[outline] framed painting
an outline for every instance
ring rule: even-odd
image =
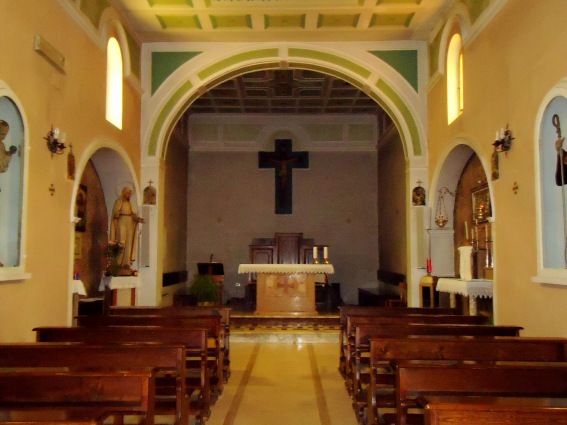
[[[473,220],[479,223],[487,221],[492,215],[491,207],[490,194],[488,184],[485,184],[476,188],[472,189],[472,204]]]

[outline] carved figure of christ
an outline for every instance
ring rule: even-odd
[[[292,141],[288,139],[275,139],[275,152],[258,152],[258,159],[259,168],[275,168],[275,214],[292,214],[292,172],[293,168],[309,168],[309,153],[305,151],[303,152],[293,152],[292,147]]]

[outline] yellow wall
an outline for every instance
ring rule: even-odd
[[[457,137],[469,137],[481,160],[489,170],[495,132],[508,123],[516,139],[507,157],[501,154],[500,180],[493,182],[494,198],[496,246],[495,259],[495,320],[497,324],[522,325],[525,329],[522,335],[553,336],[567,336],[567,288],[563,286],[548,286],[532,283],[530,279],[537,271],[536,214],[534,148],[540,142],[534,139],[537,112],[545,96],[567,73],[566,27],[564,18],[567,14],[567,3],[561,0],[547,0],[543,8],[540,2],[510,1],[490,23],[484,31],[464,51],[465,113],[448,127],[446,118],[445,79],[439,81],[429,94],[429,165],[431,171],[442,162]],[[512,188],[516,182],[519,188],[516,195]]]
[[[0,7],[3,35],[0,39],[0,48],[3,58],[0,62],[0,79],[6,83],[20,101],[23,114],[27,120],[29,173],[27,206],[29,211],[23,222],[27,227],[26,270],[33,276],[26,281],[0,282],[0,341],[29,341],[35,339],[31,329],[38,325],[67,325],[69,307],[68,284],[72,271],[71,238],[72,230],[70,218],[74,181],[66,179],[66,154],[52,158],[46,147],[44,137],[52,125],[66,133],[66,144],[72,144],[78,167],[77,172],[80,180],[81,165],[86,163],[85,153],[96,140],[104,140],[109,144],[121,145],[139,174],[139,161],[140,95],[126,82],[124,86],[124,122],[122,132],[105,121],[105,91],[106,57],[105,49],[97,46],[73,20],[57,1],[21,0],[17,2],[1,2]],[[58,71],[32,48],[35,34],[41,35],[65,57],[67,63],[65,75]],[[52,196],[49,190],[50,183],[56,188]]]

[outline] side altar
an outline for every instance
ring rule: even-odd
[[[315,303],[315,283],[319,281],[326,281],[326,275],[334,274],[334,267],[330,264],[239,264],[238,274],[255,273],[257,277],[257,295],[256,314],[317,314]]]

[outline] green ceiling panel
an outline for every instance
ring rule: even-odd
[[[271,48],[265,49],[254,50],[235,55],[220,61],[205,69],[198,73],[199,78],[203,80],[220,71],[245,61],[256,59],[264,59],[277,57],[280,51],[276,48]]]
[[[370,23],[369,27],[383,27],[398,26],[409,27],[410,23],[414,16],[414,13],[407,14],[373,14]]]
[[[383,60],[399,72],[410,84],[417,93],[418,89],[418,56],[416,50],[390,50],[386,51],[371,51],[371,53]]]
[[[297,15],[265,15],[264,20],[266,29],[271,28],[300,28],[305,29],[306,14],[299,14]]]
[[[151,81],[152,95],[171,74],[181,66],[202,52],[196,52],[152,52],[151,69]]]
[[[139,79],[141,75],[141,51],[140,47],[135,40],[131,35],[129,31],[126,30],[126,36],[129,52],[131,73],[135,75]]]
[[[156,154],[158,143],[158,139],[160,131],[165,125],[166,119],[173,110],[173,108],[185,94],[191,90],[193,86],[191,82],[187,81],[170,97],[165,105],[161,110],[153,125],[150,137],[148,149],[148,156],[155,156]]]
[[[252,29],[252,20],[251,15],[222,15],[218,16],[212,15],[210,17],[212,25],[214,29],[224,29],[245,28]]]
[[[319,14],[318,19],[317,27],[320,28],[328,27],[335,28],[339,27],[342,28],[349,27],[356,28],[359,20],[360,16],[359,14]]]
[[[440,30],[436,36],[434,40],[429,44],[429,70],[430,76],[434,75],[437,70],[439,66],[439,60],[440,48],[442,32]]]
[[[467,7],[472,24],[474,24],[483,11],[489,6],[490,0],[461,0],[461,2]]]
[[[171,28],[194,29],[202,29],[199,19],[197,15],[156,15],[157,18],[160,24],[163,29]]]
[[[414,5],[418,5],[420,4],[422,0],[376,0],[376,5],[386,4],[405,5],[410,4]]]
[[[98,28],[101,16],[105,9],[110,6],[108,0],[83,0],[80,5],[80,10],[96,28]]]
[[[410,111],[405,103],[394,89],[387,84],[384,80],[380,79],[376,84],[376,87],[383,93],[396,105],[408,127],[413,148],[414,155],[418,156],[422,156],[420,138],[416,123]],[[397,128],[400,129],[400,135],[404,138],[400,127]],[[394,114],[389,114],[392,119],[394,119]]]
[[[366,79],[371,75],[371,71],[357,64],[342,57],[332,54],[324,52],[300,48],[290,48],[289,53],[290,57],[296,57],[307,58],[335,64],[347,69],[357,74]]]
[[[194,7],[193,2],[192,0],[147,0],[148,4],[152,7],[157,6],[163,6],[167,7],[172,6],[187,6]]]

